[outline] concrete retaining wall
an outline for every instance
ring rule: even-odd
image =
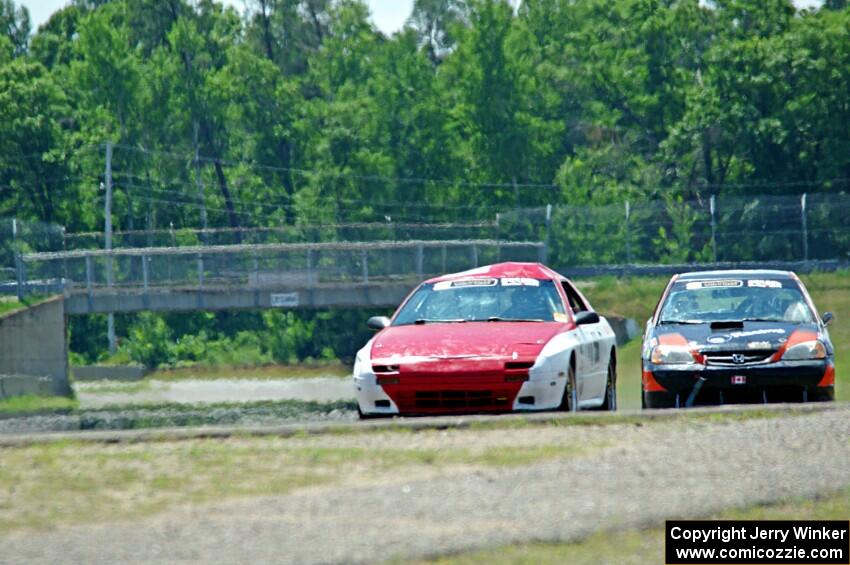
[[[57,297],[29,308],[0,316],[0,398],[32,394],[70,396],[71,392],[68,377],[67,344],[64,304],[63,297]]]
[[[632,339],[641,335],[641,331],[635,320],[628,318],[624,318],[617,316],[605,316],[615,334],[617,346],[621,346],[623,345]]]
[[[148,371],[145,367],[138,365],[111,366],[101,365],[90,365],[86,366],[75,366],[72,371],[75,382],[88,381],[112,380],[127,381],[138,381],[145,377]]]

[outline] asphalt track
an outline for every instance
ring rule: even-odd
[[[46,531],[21,531],[6,535],[2,542],[1,563],[135,563],[170,562],[193,563],[371,563],[393,558],[418,558],[519,542],[576,540],[599,530],[656,525],[670,518],[702,516],[726,508],[814,496],[850,485],[850,406],[838,404],[783,412],[781,407],[767,419],[682,419],[668,413],[644,416],[658,421],[651,426],[632,419],[604,426],[564,426],[548,433],[573,434],[589,445],[606,445],[581,456],[510,468],[484,467],[430,477],[389,476],[354,478],[343,486],[315,487],[280,496],[177,508],[146,519],[116,523],[72,526]],[[227,429],[62,434],[97,441],[146,441],[174,433],[188,437],[227,437]],[[469,434],[479,433],[476,418],[428,419],[347,426],[365,430],[398,426],[420,428],[466,427]],[[372,434],[324,434],[338,429],[315,427],[306,432],[367,445]],[[5,445],[26,444],[26,438],[4,437]],[[288,435],[291,430],[269,429],[255,433]],[[511,432],[537,434],[540,428],[532,426]],[[43,434],[28,441],[57,439],[58,434]],[[540,415],[540,419],[573,417],[569,415]],[[406,441],[415,442],[420,434],[413,433]]]

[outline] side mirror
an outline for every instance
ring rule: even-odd
[[[829,324],[834,318],[834,314],[830,312],[825,312],[822,317],[822,321],[824,325],[829,325]]]
[[[581,311],[575,315],[575,323],[578,325],[582,325],[598,323],[600,320],[599,316],[596,312],[588,311]]]
[[[367,321],[367,327],[372,330],[379,331],[389,326],[390,324],[390,319],[384,316],[372,316]]]

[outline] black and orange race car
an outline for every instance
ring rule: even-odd
[[[834,354],[827,327],[833,316],[829,312],[819,317],[812,300],[799,278],[792,272],[768,270],[730,270],[686,273],[674,276],[668,284],[651,319],[647,322],[642,351],[642,404],[644,408],[686,407],[705,404],[827,401],[833,400],[835,379]]]

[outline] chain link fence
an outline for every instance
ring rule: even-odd
[[[215,228],[203,229],[170,227],[163,229],[116,231],[112,234],[112,248],[175,247],[202,245],[277,244],[302,243],[451,240],[470,239],[494,239],[498,233],[495,221],[462,223],[404,223],[383,221],[333,224],[303,224],[258,228]],[[66,233],[64,240],[64,249],[71,250],[100,249],[106,248],[104,232]]]
[[[259,289],[289,287],[307,288],[330,284],[367,284],[378,281],[409,280],[415,282],[431,275],[467,269],[474,266],[507,260],[526,261],[542,261],[543,246],[542,242],[502,242],[495,240],[459,240],[297,243],[135,248],[28,253],[21,255],[27,285],[41,288],[92,293],[104,287],[119,288],[144,292],[157,286],[178,290],[243,288]]]
[[[112,251],[107,253],[104,233],[68,233],[60,226],[0,219],[0,287],[5,293],[65,290],[69,288],[238,285],[319,284],[330,281],[361,281],[378,278],[419,277],[469,268],[502,260],[543,261],[558,268],[621,266],[731,263],[836,262],[846,264],[850,258],[850,194],[819,194],[712,197],[700,200],[667,199],[659,201],[627,202],[605,206],[552,206],[516,209],[496,214],[493,221],[461,223],[403,223],[391,221],[240,229],[223,228],[116,231],[112,237]]]
[[[717,197],[688,201],[673,199],[667,201],[633,202],[598,207],[560,206],[521,209],[499,214],[499,238],[507,240],[519,239],[544,241],[547,245],[547,261],[556,267],[565,268],[580,266],[781,262],[834,261],[843,262],[850,260],[850,194],[839,193],[783,196]]]

